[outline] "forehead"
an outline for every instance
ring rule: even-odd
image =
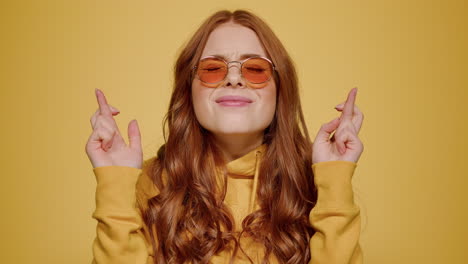
[[[220,55],[229,60],[234,60],[241,59],[242,55],[247,54],[255,54],[261,56],[266,56],[264,49],[258,37],[254,31],[246,27],[230,22],[231,23],[226,23],[219,26],[214,30],[212,32],[209,37],[202,53],[202,57],[216,55]]]

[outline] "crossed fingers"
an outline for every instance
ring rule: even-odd
[[[96,91],[97,99],[99,107],[98,108],[92,116],[90,120],[91,125],[93,129],[95,128],[97,120],[100,116],[104,118],[112,117],[112,116],[116,115],[121,112],[116,108],[108,104],[106,99],[104,95],[100,91]]]
[[[341,117],[340,115],[341,122],[351,122],[354,126],[356,133],[357,134],[358,134],[362,125],[364,117],[363,113],[360,110],[355,104],[356,95],[357,91],[357,88],[353,88],[348,95],[346,102],[340,104],[335,107],[335,109],[342,112]]]

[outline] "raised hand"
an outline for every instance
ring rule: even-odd
[[[329,122],[322,125],[313,143],[312,154],[312,163],[314,164],[319,162],[340,160],[349,161],[357,163],[364,148],[363,145],[358,136],[364,117],[362,113],[355,104],[357,88],[353,88],[349,93],[346,102],[336,106],[335,109],[342,112],[340,117],[336,118]],[[331,138],[330,135],[335,132]]]
[[[122,137],[120,132],[113,117],[119,113],[117,109],[109,105],[102,91],[96,88],[96,95],[99,107],[91,118],[91,124],[93,131],[88,140],[86,146],[86,152],[94,168],[106,166],[125,166],[137,168],[141,168],[143,159],[140,131],[136,120],[129,121],[128,130],[129,145],[127,145]]]

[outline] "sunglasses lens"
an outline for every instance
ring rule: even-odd
[[[227,72],[227,68],[225,63],[221,60],[213,58],[209,58],[201,61],[200,62],[198,66],[198,75],[201,81],[208,83],[215,83],[219,82],[223,80]]]
[[[253,58],[244,62],[242,69],[242,73],[245,79],[250,82],[255,84],[262,83],[263,83],[269,80],[271,76],[272,72],[272,68],[270,63],[266,60],[261,58]]]
[[[249,82],[254,84],[258,84],[263,83],[267,81],[271,78],[272,72],[272,66],[270,62],[265,59],[261,58],[252,58],[245,61],[242,66],[242,74],[245,79]],[[223,60],[215,58],[207,58],[200,61],[197,69],[197,73],[201,81],[207,83],[217,83],[225,79],[228,69],[226,64]]]

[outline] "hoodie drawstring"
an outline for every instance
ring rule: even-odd
[[[255,156],[256,156],[255,163],[255,169],[253,185],[251,193],[251,197],[249,207],[249,214],[253,212],[255,210],[255,206],[257,193],[257,187],[259,175],[259,157],[260,151],[256,151]]]

